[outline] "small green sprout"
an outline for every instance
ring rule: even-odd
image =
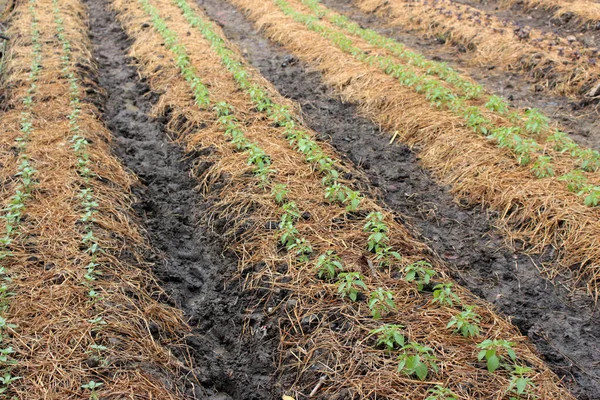
[[[439,385],[437,385],[427,391],[431,394],[424,400],[458,400],[458,395],[451,390]]]
[[[432,277],[436,275],[436,271],[432,269],[431,264],[426,261],[418,261],[405,267],[405,280],[408,282],[415,282],[419,291],[423,291],[424,287],[430,283]]]
[[[452,317],[447,325],[447,329],[454,328],[456,332],[460,332],[464,337],[474,337],[479,335],[480,331],[479,322],[480,324],[480,316],[473,311],[475,307],[473,306],[465,306],[464,311]]]
[[[452,291],[453,283],[441,283],[433,287],[433,302],[438,303],[451,307],[454,305],[454,302],[459,303],[460,301],[459,297]]]
[[[402,347],[400,350],[401,353],[398,357],[399,362],[397,371],[402,372],[407,376],[416,375],[419,380],[425,380],[428,375],[430,370],[437,373],[438,371],[438,367],[436,363],[437,359],[433,353],[433,349],[415,342],[410,342]]]
[[[342,298],[347,296],[353,301],[357,301],[358,291],[357,287],[367,291],[367,285],[363,282],[363,278],[360,273],[356,272],[345,272],[338,275],[339,280],[338,283],[338,293],[340,293]]]
[[[499,368],[504,360],[503,353],[506,353],[512,361],[516,361],[516,354],[513,348],[514,343],[504,340],[495,339],[495,340],[487,339],[477,345],[477,348],[481,349],[478,355],[479,362],[485,358],[487,362],[487,368],[489,372],[493,372]]]
[[[339,256],[337,256],[333,250],[328,250],[326,253],[321,255],[317,258],[316,267],[319,278],[324,278],[328,280],[334,279],[343,269],[342,261]]]
[[[377,335],[377,339],[376,346],[386,345],[387,350],[391,351],[398,347],[403,347],[405,344],[405,337],[401,334],[401,330],[404,328],[402,325],[386,324],[379,328],[370,331],[369,335]]]
[[[387,291],[379,287],[375,292],[372,292],[368,303],[372,315],[374,319],[381,319],[382,314],[390,312],[396,309],[396,306],[393,300],[393,294],[391,291]]]
[[[91,392],[89,399],[92,400],[98,400],[99,398],[97,393],[97,389],[99,389],[104,384],[101,382],[96,382],[92,380],[86,384],[82,385],[81,388],[90,390]]]
[[[515,365],[511,375],[512,375],[508,391],[510,395],[510,400],[529,399],[533,400],[538,398],[534,391],[536,387],[531,378],[525,375],[532,373],[532,368],[516,365]]]

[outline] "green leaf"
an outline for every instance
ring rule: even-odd
[[[428,370],[427,365],[423,363],[419,363],[415,368],[415,372],[417,376],[420,380],[425,380],[428,374]]]
[[[493,372],[498,369],[498,368],[500,364],[499,358],[494,354],[487,359],[487,367],[489,372]]]

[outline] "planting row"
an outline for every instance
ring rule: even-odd
[[[128,192],[133,181],[110,154],[109,133],[97,119],[98,111],[87,97],[88,90],[94,87],[84,9],[78,0],[32,0],[19,3],[13,13],[9,30],[14,39],[3,62],[5,66],[3,86],[8,89],[6,110],[1,117],[3,122],[0,146],[4,158],[1,172],[6,188],[3,199],[2,224],[6,234],[2,242],[2,325],[1,392],[10,398],[122,398],[142,395],[146,398],[178,398],[176,388],[168,388],[161,382],[178,368],[179,363],[163,345],[178,338],[173,333],[186,331],[179,312],[162,305],[152,296],[161,292],[140,262],[143,240],[130,220]],[[147,327],[155,325],[159,332],[153,338]],[[139,368],[140,364],[148,365],[148,370]]]
[[[575,270],[575,279],[587,283],[589,291],[595,292],[597,287],[599,253],[593,244],[595,231],[600,223],[598,209],[584,204],[593,204],[598,195],[598,172],[583,172],[583,159],[552,149],[551,141],[558,147],[571,142],[564,134],[550,134],[546,118],[535,112],[524,115],[504,107],[501,99],[491,98],[480,92],[473,97],[482,96],[479,100],[457,96],[447,81],[435,77],[452,76],[443,66],[434,74],[416,72],[425,63],[401,60],[416,58],[405,52],[401,57],[404,46],[388,48],[396,43],[367,30],[363,30],[312,0],[276,0],[265,2],[230,0],[244,11],[272,39],[282,44],[301,59],[320,70],[324,81],[339,92],[343,100],[357,103],[361,112],[408,145],[419,144],[421,162],[435,174],[442,183],[451,185],[458,199],[473,204],[481,203],[498,210],[509,237],[530,243],[534,251],[544,249],[548,244],[562,249],[562,265],[555,265],[550,274],[571,272],[563,266],[582,265]],[[598,159],[596,152],[577,146],[578,151],[588,153],[592,160]],[[587,181],[588,188],[578,191],[576,182]],[[478,102],[479,106],[467,106]]]
[[[356,171],[340,162],[330,147],[313,139],[315,134],[303,126],[293,111],[294,107],[247,65],[214,24],[189,0],[139,0],[134,3],[114,0],[122,24],[134,40],[131,52],[154,91],[161,94],[155,113],[167,115],[169,129],[192,151],[209,153],[210,165],[200,164],[196,172],[204,189],[216,198],[209,220],[223,220],[227,236],[240,257],[240,269],[247,286],[261,291],[272,312],[279,312],[283,319],[281,327],[282,367],[302,376],[294,394],[314,392],[326,396],[347,391],[358,397],[415,395],[432,399],[507,396],[538,398],[569,395],[556,385],[554,378],[509,324],[445,275],[443,266],[429,259],[426,248],[411,237],[395,218],[363,194],[371,191]]]
[[[445,43],[465,49],[471,56],[468,60],[476,65],[494,66],[502,70],[523,72],[544,87],[558,94],[574,95],[587,93],[596,84],[600,69],[597,50],[584,47],[576,41],[571,41],[552,33],[544,32],[491,16],[473,7],[448,0],[393,1],[373,0],[356,0],[356,5],[366,12],[377,12],[377,15],[397,26],[442,39]]]
[[[316,0],[301,0],[315,15],[309,15],[298,12],[287,1],[281,0],[276,2],[286,14],[329,39],[343,51],[371,65],[377,65],[389,75],[397,78],[400,84],[413,88],[418,93],[423,94],[433,107],[449,109],[454,114],[464,119],[466,125],[475,131],[497,142],[499,148],[509,148],[520,165],[531,165],[531,172],[539,179],[553,177],[556,171],[560,175],[558,179],[565,182],[569,190],[583,197],[584,203],[589,206],[597,206],[600,202],[600,187],[590,183],[584,172],[595,172],[600,166],[600,153],[594,150],[581,148],[563,132],[557,131],[547,136],[550,131],[548,118],[535,109],[527,110],[524,116],[510,109],[506,101],[496,96],[485,96],[482,87],[462,79],[453,71],[445,65],[423,60],[419,55],[408,50],[403,46],[372,31],[363,29],[340,15],[333,15]],[[356,46],[344,35],[319,22],[318,18],[330,15],[334,23],[345,31],[358,36],[370,45],[389,50],[393,55],[399,57],[399,62],[384,56],[374,55],[367,49]],[[462,84],[463,93],[459,94],[445,86],[443,82]],[[576,166],[568,165],[558,167],[565,161],[557,159],[563,156],[576,159]],[[441,75],[441,82],[428,76],[434,71]],[[418,64],[417,70],[404,64]]]

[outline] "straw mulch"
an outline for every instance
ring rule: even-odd
[[[445,385],[459,394],[461,399],[500,399],[505,397],[509,379],[506,371],[490,374],[476,359],[476,339],[467,339],[453,333],[444,327],[457,309],[434,304],[430,293],[421,293],[411,284],[402,279],[398,269],[414,261],[429,260],[439,272],[436,281],[450,281],[443,264],[410,234],[410,229],[399,223],[401,217],[385,210],[373,200],[364,200],[358,212],[349,215],[341,205],[325,201],[321,178],[285,140],[282,129],[275,127],[262,112],[257,111],[248,95],[241,91],[201,33],[189,25],[177,6],[170,0],[151,1],[186,48],[196,72],[210,92],[211,104],[224,101],[232,105],[248,139],[259,146],[271,157],[274,172],[271,184],[284,183],[289,187],[288,201],[294,201],[304,216],[295,224],[301,235],[311,243],[316,256],[332,249],[341,257],[346,270],[363,273],[367,289],[356,303],[339,298],[336,284],[318,279],[314,269],[315,256],[307,262],[301,262],[278,246],[278,232],[269,228],[279,221],[282,211],[272,198],[270,186],[262,187],[246,164],[247,154],[235,150],[221,130],[211,106],[202,109],[194,105],[193,93],[175,66],[173,56],[138,3],[122,0],[115,0],[113,4],[125,29],[134,41],[131,54],[137,61],[141,74],[148,79],[153,91],[161,94],[154,113],[167,117],[171,133],[191,151],[206,155],[196,170],[201,188],[216,201],[209,219],[225,226],[227,237],[240,259],[240,275],[246,285],[261,294],[263,302],[271,306],[266,312],[280,314],[280,369],[298,378],[288,392],[298,397],[307,395],[320,383],[317,395],[321,398],[424,398],[433,384]],[[534,367],[533,376],[541,398],[572,398],[557,382],[556,376],[546,368],[527,342],[508,321],[498,316],[491,308],[464,289],[455,284],[455,289],[465,304],[474,304],[482,317],[482,330],[485,337],[509,339],[515,342],[520,362]],[[407,338],[435,348],[441,371],[422,382],[397,372],[397,362],[394,356],[376,347],[368,332],[384,323],[402,324]],[[390,244],[402,254],[403,260],[388,268],[372,267],[372,254],[366,251],[368,233],[363,231],[364,217],[370,211],[382,212],[389,230]],[[371,317],[364,296],[379,287],[392,291],[398,309],[378,321]],[[289,104],[252,67],[247,67],[252,81],[265,87],[275,102]],[[366,195],[373,192],[355,169],[339,162],[346,176],[356,178],[345,184],[357,184]],[[326,153],[339,160],[332,149],[324,143],[320,143]],[[214,29],[223,37],[222,32],[213,24]],[[316,134],[300,125],[307,133]]]

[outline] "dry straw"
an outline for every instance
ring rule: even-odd
[[[92,380],[103,384],[97,391],[102,399],[176,399],[182,397],[175,385],[180,362],[172,355],[168,345],[176,345],[186,328],[180,311],[163,305],[158,301],[163,295],[141,257],[148,250],[130,212],[130,186],[136,183],[111,154],[110,134],[98,118],[99,112],[85,93],[99,91],[92,79],[96,67],[91,59],[85,10],[79,0],[62,0],[58,2],[66,35],[71,45],[70,71],[74,72],[80,86],[81,110],[78,120],[80,134],[88,139],[89,166],[96,176],[87,182],[78,172],[77,158],[72,146],[68,116],[71,112],[69,81],[62,70],[64,51],[58,37],[52,0],[39,0],[34,3],[43,45],[41,70],[33,105],[33,129],[26,151],[37,171],[32,196],[28,199],[18,233],[10,246],[11,256],[2,261],[12,279],[7,321],[17,325],[3,342],[15,351],[11,356],[16,362],[10,373],[21,378],[10,386],[9,393],[19,399],[71,399],[90,398],[91,391],[81,387]],[[15,189],[15,139],[19,133],[23,98],[29,86],[27,79],[32,53],[32,44],[29,33],[32,23],[28,2],[21,1],[11,15],[10,32],[11,40],[3,86],[7,94],[0,135],[2,194],[2,209]],[[84,275],[91,258],[84,251],[81,200],[77,195],[86,187],[91,188],[98,204],[93,230],[102,251],[96,261],[101,272],[92,287],[100,297],[91,299]],[[101,317],[104,324],[89,322]]]
[[[475,341],[452,334],[444,325],[457,310],[432,304],[431,298],[417,292],[414,286],[399,278],[393,270],[371,268],[367,259],[372,256],[365,249],[368,233],[363,231],[364,215],[370,211],[381,211],[390,230],[391,244],[403,254],[402,265],[418,260],[428,259],[440,273],[436,279],[449,281],[442,264],[398,222],[394,215],[384,210],[374,201],[365,199],[357,215],[348,215],[342,205],[325,201],[320,176],[285,140],[283,129],[275,127],[262,112],[257,111],[249,96],[238,88],[231,74],[225,72],[219,58],[199,31],[190,26],[178,7],[170,0],[154,0],[150,1],[185,48],[198,76],[208,88],[212,104],[223,101],[231,104],[247,138],[259,146],[271,157],[273,170],[272,183],[285,183],[289,190],[288,201],[294,201],[305,216],[297,222],[298,233],[312,244],[315,255],[334,249],[348,270],[362,273],[370,291],[380,286],[393,292],[399,310],[380,321],[373,320],[364,301],[353,303],[337,296],[337,285],[317,279],[313,262],[302,263],[279,247],[277,231],[267,228],[280,220],[281,210],[272,198],[269,187],[263,189],[245,164],[246,155],[226,140],[211,107],[202,109],[195,106],[193,93],[175,66],[174,55],[164,45],[163,39],[139,5],[126,0],[115,0],[113,4],[127,33],[134,39],[131,54],[138,62],[141,74],[148,79],[153,90],[162,94],[155,108],[155,114],[166,116],[171,133],[191,151],[201,151],[208,156],[202,158],[197,173],[202,189],[216,201],[209,219],[223,221],[232,246],[240,258],[240,275],[248,288],[254,288],[272,308],[269,312],[280,315],[280,363],[282,370],[298,378],[292,387],[296,397],[306,396],[317,387],[316,394],[321,398],[424,398],[428,388],[437,383],[450,387],[464,399],[503,398],[508,384],[507,373],[489,374],[476,363]],[[434,347],[440,359],[441,371],[425,384],[396,372],[396,360],[375,347],[367,332],[383,323],[403,323],[408,337]],[[542,398],[572,398],[556,384],[556,379],[512,326],[493,312],[488,306],[457,285],[456,290],[464,301],[478,306],[485,336],[515,340],[522,361],[535,367],[534,379]],[[251,81],[265,87],[275,102],[288,104],[256,71],[246,66]],[[353,182],[369,193],[369,187],[360,179]],[[326,153],[339,159],[326,144],[320,143]],[[350,166],[343,166],[356,177],[362,176]],[[187,3],[199,15],[206,18],[192,3]],[[223,38],[222,32],[213,24],[213,29]],[[235,49],[238,61],[245,62]]]
[[[393,25],[431,36],[443,38],[450,46],[460,46],[469,53],[468,62],[474,65],[494,66],[506,71],[523,72],[544,88],[557,94],[575,96],[587,93],[591,87],[599,83],[600,69],[597,63],[597,55],[577,42],[569,41],[554,34],[550,35],[536,29],[514,26],[468,5],[461,4],[448,0],[420,0],[416,1],[398,0],[356,0],[355,4],[365,12],[374,12]]]
[[[418,146],[421,163],[435,174],[440,183],[451,185],[456,200],[473,205],[481,204],[499,212],[498,224],[506,233],[507,240],[513,243],[524,242],[530,244],[530,251],[542,251],[549,245],[560,250],[560,262],[546,270],[551,277],[561,274],[572,275],[574,286],[580,283],[586,285],[590,293],[598,295],[598,279],[600,275],[600,249],[597,245],[597,233],[600,228],[600,213],[598,209],[585,207],[577,196],[567,191],[564,185],[555,178],[536,179],[527,167],[519,166],[510,154],[466,127],[454,116],[431,107],[425,98],[404,87],[377,68],[366,65],[345,54],[329,41],[286,16],[271,2],[232,0],[272,39],[282,44],[301,59],[320,71],[326,84],[334,88],[344,101],[358,104],[361,112],[389,132],[397,132],[397,137],[410,146]],[[597,182],[598,178],[594,173],[593,180]]]

